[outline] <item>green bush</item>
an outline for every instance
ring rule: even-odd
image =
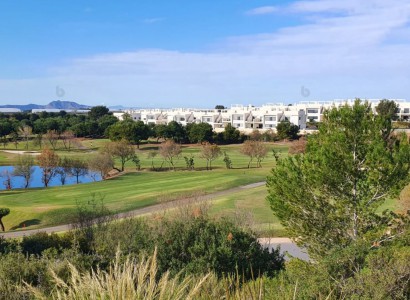
[[[183,271],[190,274],[205,274],[209,272],[214,272],[218,275],[238,273],[248,279],[264,274],[271,276],[283,268],[284,264],[283,258],[278,251],[269,252],[267,249],[263,249],[253,234],[244,231],[236,226],[232,223],[226,220],[218,221],[211,220],[206,217],[200,216],[189,220],[181,219],[164,221],[162,225],[163,231],[156,238],[156,244],[158,248],[158,260],[160,271],[164,273],[167,269],[173,274]]]
[[[24,236],[20,244],[22,252],[25,254],[33,254],[40,255],[44,250],[48,249],[53,248],[59,251],[70,248],[72,245],[72,238],[69,234],[65,234],[60,236],[54,233],[50,234],[43,232],[39,232],[35,234],[30,236]]]

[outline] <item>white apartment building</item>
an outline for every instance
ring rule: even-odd
[[[129,114],[134,121],[142,121],[146,124],[167,124],[172,121],[176,121],[183,125],[190,123],[207,123],[211,125],[215,131],[222,131],[228,123],[242,132],[249,132],[254,129],[267,130],[271,129],[275,130],[276,126],[282,121],[288,121],[298,126],[302,130],[306,129],[306,122],[314,121],[318,122],[322,121],[325,110],[344,105],[352,105],[355,99],[348,99],[346,100],[338,100],[323,102],[318,101],[302,102],[292,105],[287,105],[280,103],[270,103],[257,107],[250,105],[246,106],[237,104],[225,109],[193,109],[185,108],[163,109],[147,109],[127,110],[120,112],[114,112],[114,116],[118,117],[121,120],[124,113]],[[410,120],[410,103],[402,99],[393,99],[399,106],[397,113],[400,120]],[[380,100],[376,99],[369,100],[374,111]]]
[[[254,129],[263,129],[261,130],[275,129],[278,123],[282,121],[288,121],[299,126],[300,129],[306,129],[306,115],[304,110],[295,106],[289,106],[281,104],[267,104],[260,107],[237,105],[232,105],[232,107],[227,109],[189,109],[185,108],[165,109],[149,109],[127,110],[120,112],[114,112],[114,115],[121,120],[124,113],[129,114],[134,121],[142,121],[146,124],[167,124],[172,121],[176,121],[183,125],[190,123],[207,123],[211,125],[215,131],[222,131],[228,123],[234,127],[242,131],[251,131]]]

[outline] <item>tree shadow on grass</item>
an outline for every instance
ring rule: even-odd
[[[26,190],[12,190],[10,191],[0,190],[0,194],[1,196],[12,195],[20,194],[26,192]]]
[[[27,227],[35,225],[38,225],[42,222],[38,219],[29,219],[31,220],[27,220],[23,221],[19,224],[10,228],[10,230],[14,230],[23,228],[27,228]]]

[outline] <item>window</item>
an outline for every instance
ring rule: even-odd
[[[309,114],[317,114],[318,113],[318,109],[308,109],[307,112]]]

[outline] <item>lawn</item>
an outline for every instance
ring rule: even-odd
[[[23,228],[31,229],[70,222],[76,210],[77,202],[87,202],[95,195],[103,198],[106,206],[113,212],[123,212],[157,203],[164,198],[171,199],[181,197],[181,193],[188,195],[195,192],[209,193],[264,180],[275,163],[271,152],[263,163],[263,168],[246,168],[249,159],[239,152],[240,145],[230,145],[222,147],[232,159],[234,169],[227,170],[221,156],[214,163],[213,171],[204,171],[206,163],[200,157],[200,146],[183,146],[182,157],[193,155],[195,159],[195,171],[185,171],[185,162],[181,157],[176,164],[178,171],[168,171],[156,172],[148,171],[152,163],[147,157],[147,153],[154,150],[159,145],[144,145],[137,152],[140,158],[143,171],[135,173],[135,166],[127,162],[127,174],[101,182],[60,187],[5,191],[0,192],[0,207],[9,207],[12,213],[4,218],[7,229],[19,229]],[[58,151],[59,155],[70,155],[84,158],[93,155],[96,150],[83,150],[81,151]],[[6,165],[17,158],[16,154],[1,153],[2,160]],[[269,144],[270,149],[274,147],[285,153],[287,147]],[[161,164],[162,159],[158,156],[154,159],[154,164],[157,169]],[[94,142],[93,145],[102,146],[102,141]]]
[[[255,232],[262,236],[278,237],[285,236],[285,231],[276,216],[275,217],[266,199],[267,193],[267,189],[264,185],[260,187],[253,188],[213,199],[211,203],[210,214],[219,217],[227,216],[236,220],[240,223],[243,222],[251,226]]]

